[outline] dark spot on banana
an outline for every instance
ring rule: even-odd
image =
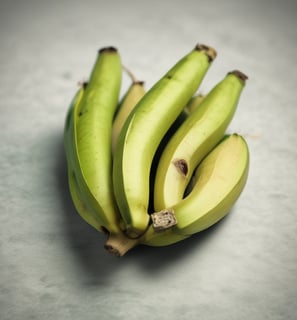
[[[186,177],[188,172],[188,165],[185,159],[178,159],[173,162],[175,166],[179,173]]]
[[[89,111],[86,109],[84,110],[79,111],[78,116],[80,117],[87,112]]]

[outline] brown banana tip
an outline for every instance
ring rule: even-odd
[[[208,57],[209,61],[211,62],[216,58],[217,54],[216,50],[213,48],[209,46],[202,44],[198,44],[195,46],[195,50],[200,51],[201,51],[205,52]]]
[[[238,70],[234,70],[230,72],[227,74],[232,74],[236,76],[238,78],[244,83],[245,83],[248,78],[248,76],[242,72]]]
[[[135,80],[134,79],[133,84],[136,85],[144,86],[145,82],[140,80]]]
[[[117,48],[116,48],[112,46],[106,46],[108,47],[104,47],[98,50],[98,52],[99,54],[107,52],[111,53],[115,53],[118,52]]]
[[[88,81],[84,80],[78,82],[78,86],[84,89],[86,89],[87,85],[88,85]]]
[[[85,81],[81,84],[84,89],[86,89],[88,85],[88,83],[89,82]]]
[[[105,244],[104,246],[105,250],[106,250],[111,254],[118,257],[121,257],[121,255],[119,251],[111,245],[109,245]]]

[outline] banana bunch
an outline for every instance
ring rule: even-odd
[[[237,70],[230,72],[205,95],[197,94],[200,85],[216,56],[216,51],[211,47],[199,44],[182,58],[146,92],[144,82],[138,80],[123,66],[118,50],[113,47],[105,47],[99,50],[88,81],[81,84],[69,107],[64,126],[64,143],[67,162],[69,189],[76,209],[83,219],[97,230],[108,235],[104,246],[110,253],[121,256],[137,245],[164,246],[180,241],[211,226],[224,217],[231,209],[240,195],[247,181],[249,162],[249,153],[248,146],[243,136],[235,133],[227,134],[226,131],[234,115],[247,78],[243,73]],[[129,73],[131,84],[124,96],[120,100],[120,94],[123,70]]]

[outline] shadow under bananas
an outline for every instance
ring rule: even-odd
[[[127,252],[126,255],[120,258],[113,256],[106,251],[103,246],[106,239],[105,235],[100,233],[86,223],[79,215],[76,211],[71,198],[68,186],[67,173],[67,167],[63,143],[63,134],[61,134],[58,139],[56,154],[57,161],[56,166],[57,185],[64,214],[64,222],[65,232],[69,242],[69,248],[73,251],[78,263],[78,268],[85,269],[79,274],[83,274],[86,279],[79,279],[94,286],[104,283],[108,283],[108,278],[120,269],[132,263],[138,265],[144,273],[155,274],[162,271],[167,267],[182,259],[201,248],[207,239],[213,236],[221,228],[228,217],[231,213],[213,226],[182,241],[172,245],[163,247],[152,247],[143,245],[139,245]]]
[[[69,248],[73,253],[77,262],[76,268],[81,276],[77,281],[82,282],[90,283],[93,285],[99,285],[107,282],[109,277],[115,272],[118,267],[119,261],[105,250],[103,246],[106,236],[87,224],[79,215],[76,210],[72,201],[68,185],[67,166],[63,142],[63,133],[61,133],[57,139],[57,143],[55,152],[56,156],[56,161],[55,172],[58,190],[57,194],[59,194],[63,213],[64,222],[65,236],[68,241]]]
[[[153,247],[142,245],[136,247],[126,254],[133,260],[137,260],[137,262],[143,270],[143,271],[151,274],[155,274],[162,271],[168,266],[176,263],[182,259],[186,259],[186,257],[191,255],[194,252],[199,254],[199,250],[208,239],[216,234],[219,230],[223,226],[231,212],[221,220],[211,227],[177,243],[168,246],[160,247]]]

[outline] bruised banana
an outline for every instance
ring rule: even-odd
[[[183,198],[187,187],[193,174],[194,170],[206,154],[211,151],[214,147],[223,137],[228,126],[232,119],[234,114],[247,77],[241,71],[232,71],[211,90],[195,108],[171,138],[163,151],[157,167],[154,184],[154,210],[157,211],[173,206]]]
[[[113,195],[112,178],[111,134],[113,117],[117,106],[120,89],[122,68],[119,54],[115,48],[108,47],[100,50],[87,85],[86,85],[80,101],[76,103],[74,108],[70,108],[65,127],[65,133],[68,144],[66,155],[69,166],[69,185],[75,206],[84,219],[98,230],[108,234],[108,239],[105,244],[105,248],[116,255],[123,255],[132,243],[123,233],[121,229],[121,218]]]
[[[204,45],[197,45],[194,49],[183,58],[174,66],[149,90],[132,111],[123,128],[120,134],[116,150],[114,155],[113,170],[113,180],[115,196],[124,222],[126,227],[126,233],[132,238],[136,238],[142,235],[148,227],[150,217],[148,213],[149,199],[149,189],[150,171],[153,157],[163,137],[198,88],[212,61],[216,55],[215,50]]]
[[[145,94],[144,82],[138,80],[133,77],[132,82],[126,93],[122,99],[119,105],[118,110],[116,114],[113,122],[112,131],[112,154],[114,154],[119,135],[126,120],[133,109],[139,101]]]
[[[243,137],[237,134],[231,134],[223,139],[203,160],[196,170],[195,184],[190,194],[178,203],[171,207],[152,214],[152,223],[146,232],[139,241],[139,243],[152,246],[164,246],[172,244],[187,238],[194,234],[210,227],[228,214],[238,199],[247,181],[249,165],[249,151],[248,146]],[[172,221],[176,221],[176,225],[169,227],[168,226]]]

